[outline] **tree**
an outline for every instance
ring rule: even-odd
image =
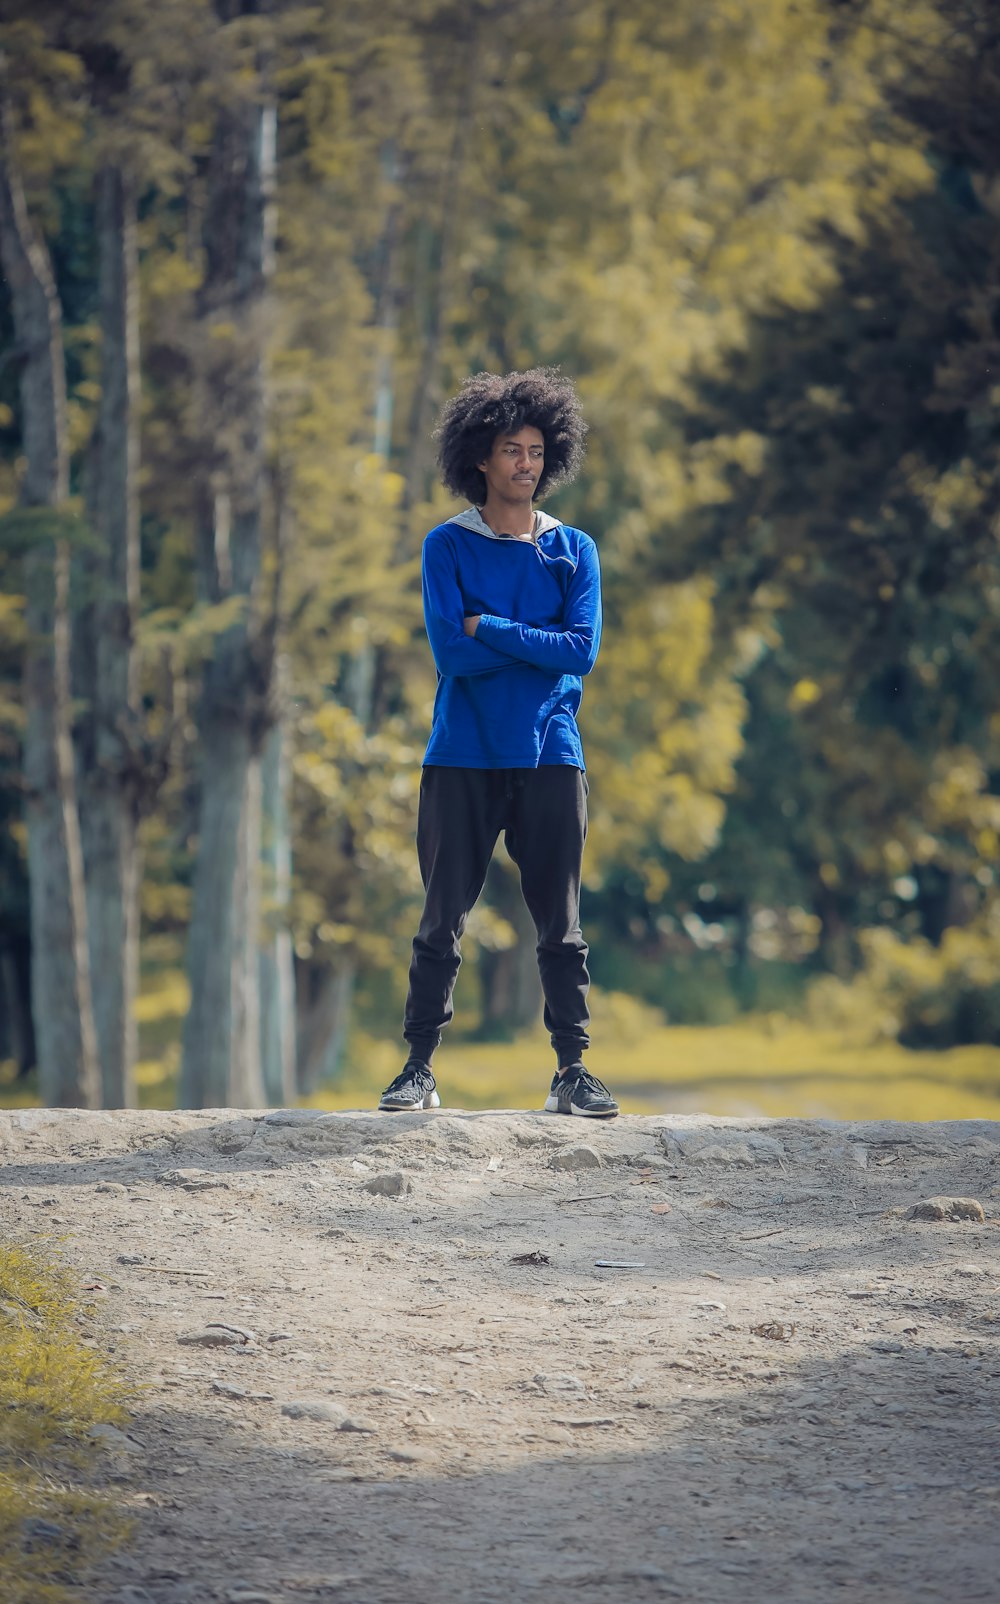
[[[818,308],[762,319],[727,373],[704,385],[687,423],[693,454],[713,450],[713,435],[755,428],[761,441],[758,469],[751,475],[738,471],[660,566],[715,563],[722,578],[725,614],[734,622],[766,602],[773,612],[772,644],[756,678],[754,742],[723,840],[721,861],[707,865],[708,878],[729,881],[750,862],[757,896],[774,896],[776,872],[822,917],[824,961],[842,975],[859,962],[858,928],[883,922],[938,943],[949,924],[966,922],[994,896],[999,816],[995,706],[998,574],[993,528],[1000,500],[990,396],[996,347],[992,310],[1000,243],[996,219],[995,92],[1000,73],[991,9],[972,4],[957,26],[945,7],[922,6],[903,26],[879,4],[842,12],[852,29],[868,30],[868,50],[885,93],[884,127],[898,143],[908,138],[924,172],[883,217],[866,201],[864,230],[836,247],[837,281]]]
[[[96,1025],[104,1107],[130,1106],[135,1102],[134,1070],[136,1051],[135,1003],[139,954],[139,862],[137,832],[147,780],[140,767],[139,668],[136,636],[139,604],[139,516],[138,493],[139,418],[138,277],[134,179],[122,160],[109,156],[100,166],[95,183],[100,307],[100,390],[89,470],[89,522],[96,544],[82,564],[91,601],[80,609],[77,693],[84,703],[77,725],[81,817]]]
[[[21,358],[20,381],[24,467],[19,499],[23,511],[20,526],[28,541],[25,569],[27,647],[24,690],[25,715],[24,756],[31,903],[33,1011],[43,1102],[60,1106],[99,1107],[100,1084],[90,982],[84,879],[70,726],[68,480],[65,379],[60,309],[48,253],[28,215],[20,169],[7,63],[0,61],[0,255],[10,288],[14,325]]]
[[[274,653],[273,617],[262,594],[266,392],[267,290],[273,266],[275,107],[259,57],[247,92],[218,108],[208,166],[204,221],[205,273],[200,296],[207,359],[202,374],[205,431],[213,449],[204,467],[198,495],[198,570],[202,596],[213,605],[232,603],[232,621],[217,633],[203,676],[198,722],[201,757],[198,845],[189,949],[191,1004],[185,1024],[181,1096],[183,1106],[258,1105],[264,1100],[260,1061],[259,956],[261,817],[261,747],[270,724]],[[219,11],[222,22],[237,22],[252,12],[243,6]]]

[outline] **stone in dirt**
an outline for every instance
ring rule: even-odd
[[[185,1190],[192,1191],[217,1188],[228,1189],[228,1182],[205,1171],[194,1169],[172,1169],[160,1173],[156,1178],[160,1184],[178,1186]]]
[[[271,1402],[274,1398],[273,1394],[261,1392],[252,1392],[233,1384],[217,1380],[212,1382],[212,1391],[221,1396],[238,1401],[257,1402]]]
[[[281,1414],[292,1419],[302,1419],[329,1423],[338,1426],[347,1418],[346,1412],[335,1405],[325,1400],[312,1400],[304,1399],[282,1404]]]
[[[368,1181],[364,1183],[363,1190],[374,1195],[388,1197],[397,1197],[405,1195],[412,1191],[412,1185],[401,1172],[377,1174]]]
[[[235,1346],[244,1345],[255,1340],[253,1333],[243,1328],[221,1324],[211,1323],[201,1331],[182,1334],[177,1337],[177,1342],[182,1345],[221,1346]]]
[[[306,1420],[334,1425],[339,1431],[369,1434],[375,1434],[376,1428],[370,1423],[349,1415],[337,1405],[322,1399],[299,1399],[281,1405],[281,1414],[293,1420]]]
[[[547,1373],[539,1372],[533,1378],[534,1383],[543,1391],[547,1393],[560,1392],[576,1392],[581,1393],[585,1391],[584,1385],[581,1379],[572,1373],[564,1372]]]
[[[125,1451],[135,1452],[140,1450],[140,1445],[117,1428],[107,1423],[98,1423],[91,1428],[88,1435],[91,1440],[99,1442],[109,1448]]]
[[[77,1546],[79,1540],[75,1536],[68,1540],[66,1530],[57,1524],[40,1518],[33,1518],[22,1522],[22,1532],[29,1552],[33,1550],[35,1544],[60,1544],[69,1541],[70,1546]]]
[[[553,1417],[553,1424],[569,1428],[593,1428],[614,1426],[618,1423],[613,1417],[604,1416],[600,1417],[575,1418],[559,1417]]]
[[[783,1143],[769,1135],[753,1130],[736,1132],[712,1126],[700,1130],[662,1132],[660,1138],[667,1158],[674,1163],[681,1159],[698,1163],[720,1163],[747,1167],[765,1164],[781,1163],[786,1155]]]
[[[906,1218],[912,1220],[949,1221],[960,1221],[965,1220],[981,1223],[985,1223],[985,1214],[982,1204],[976,1199],[965,1197],[934,1196],[918,1201],[908,1210]]]
[[[592,1147],[582,1145],[564,1148],[554,1154],[550,1161],[550,1167],[557,1170],[570,1171],[593,1169],[603,1167],[603,1161],[600,1154]]]
[[[229,1122],[214,1134],[214,1146],[220,1154],[234,1155],[243,1151],[250,1145],[256,1133],[257,1123],[251,1120],[236,1120]]]

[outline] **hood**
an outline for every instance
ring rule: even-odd
[[[485,524],[478,509],[471,507],[448,521],[454,523],[492,540],[499,540],[507,538],[498,535]],[[546,513],[538,512],[535,515],[537,521],[536,536],[559,526],[559,521]]]

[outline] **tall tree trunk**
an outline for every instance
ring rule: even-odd
[[[262,755],[262,881],[263,909],[260,957],[260,1030],[262,1075],[267,1102],[273,1106],[286,1106],[294,1099],[296,1086],[295,982],[292,940],[288,922],[291,874],[288,738],[286,698],[282,693],[278,720],[267,738]],[[278,670],[279,688],[283,694],[288,675],[279,659]]]
[[[435,236],[431,242],[431,260],[425,326],[420,348],[419,365],[411,402],[402,503],[403,549],[408,556],[410,548],[406,515],[413,503],[426,497],[430,455],[431,421],[441,401],[441,359],[445,314],[454,279],[455,238],[462,214],[460,188],[468,147],[465,104],[456,111],[448,157],[441,179],[441,201]],[[466,44],[466,81],[475,81],[478,46],[477,24],[473,15]]]
[[[16,1063],[18,1079],[27,1075],[34,1066],[36,1057],[31,1009],[31,993],[30,936],[16,929],[0,939],[0,1060],[11,1059]]]
[[[234,1106],[258,1107],[266,1100],[262,1072],[260,990],[262,802],[262,763],[260,753],[253,750],[247,768],[237,842],[237,859],[233,893],[233,927],[234,931],[232,985],[233,1010],[230,1081],[227,1102]]]
[[[236,725],[215,727],[208,742],[202,720],[202,764],[198,851],[188,957],[192,1002],[185,1022],[180,1093],[181,1107],[220,1107],[230,1105],[236,1073],[234,1059],[241,1041],[243,941],[235,919],[242,897],[238,881],[246,866],[242,846],[247,834],[242,818],[248,799],[248,777],[253,757],[247,732]]]
[[[261,628],[262,526],[265,479],[265,297],[273,255],[274,107],[257,82],[260,99],[220,111],[215,133],[205,225],[206,273],[202,301],[207,368],[204,385],[206,435],[218,448],[202,494],[198,560],[201,595],[209,601],[239,600],[244,605],[237,619],[218,634],[205,673],[197,725],[202,758],[200,820],[189,950],[191,1005],[185,1025],[180,1095],[183,1106],[254,1105],[264,1102],[260,1064],[258,987],[259,978],[260,752],[272,718],[273,629]]]
[[[100,550],[85,564],[89,592],[85,634],[90,651],[76,653],[84,711],[78,749],[80,760],[80,804],[95,1019],[105,1107],[135,1105],[134,1069],[137,1041],[134,1007],[138,978],[139,908],[138,824],[139,802],[131,738],[138,721],[138,682],[135,637],[139,600],[138,414],[139,400],[136,208],[130,182],[120,167],[109,163],[100,170],[97,182],[101,344],[101,392],[87,501]]]
[[[298,1034],[298,1088],[304,1094],[337,1075],[347,1038],[359,968],[355,956],[345,954],[335,969],[327,969],[318,979],[313,996],[300,1007]],[[380,247],[380,272],[376,298],[376,323],[379,340],[375,381],[373,450],[387,468],[390,460],[395,399],[395,370],[399,312],[400,234],[401,205],[395,202],[388,210]],[[366,733],[372,728],[381,652],[368,641],[343,664],[341,700]],[[383,176],[393,185],[400,184],[401,168],[395,141],[388,141],[382,151]],[[350,781],[351,769],[345,764],[345,778]]]
[[[297,1059],[297,1083],[300,1094],[308,1095],[320,1084],[334,1078],[339,1067],[349,1027],[356,972],[356,966],[350,960],[336,969],[327,968],[314,975],[312,996],[303,996],[304,986],[299,991],[299,1021]]]
[[[0,81],[0,258],[11,292],[15,336],[22,355],[20,381],[24,466],[19,500],[23,508],[52,509],[48,520],[39,519],[26,564],[28,649],[26,659],[24,756],[32,944],[32,999],[42,1101],[48,1105],[98,1107],[100,1080],[91,996],[83,870],[70,724],[69,631],[68,609],[69,547],[59,526],[68,490],[65,377],[59,302],[47,249],[31,227],[19,174],[10,108]]]
[[[508,1040],[537,1021],[542,1006],[542,996],[537,966],[536,949],[537,937],[533,922],[522,897],[516,868],[500,859],[494,859],[489,866],[486,887],[490,903],[513,927],[516,938],[512,947],[496,950],[481,948],[478,962],[481,996],[480,1036],[485,1039]]]

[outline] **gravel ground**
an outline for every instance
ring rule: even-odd
[[[953,1604],[1000,1600],[1000,1125],[983,1122],[917,1125],[626,1116],[606,1125],[530,1113],[93,1113],[38,1110],[0,1114],[0,1225],[6,1237],[50,1236],[90,1290],[84,1332],[140,1389],[126,1436],[110,1435],[102,1476],[136,1518],[134,1541],[78,1597],[87,1604],[306,1604],[522,1604],[618,1604],[676,1598],[695,1604],[812,1604],[829,1600]],[[934,1196],[961,1200],[910,1218],[911,1206]]]

